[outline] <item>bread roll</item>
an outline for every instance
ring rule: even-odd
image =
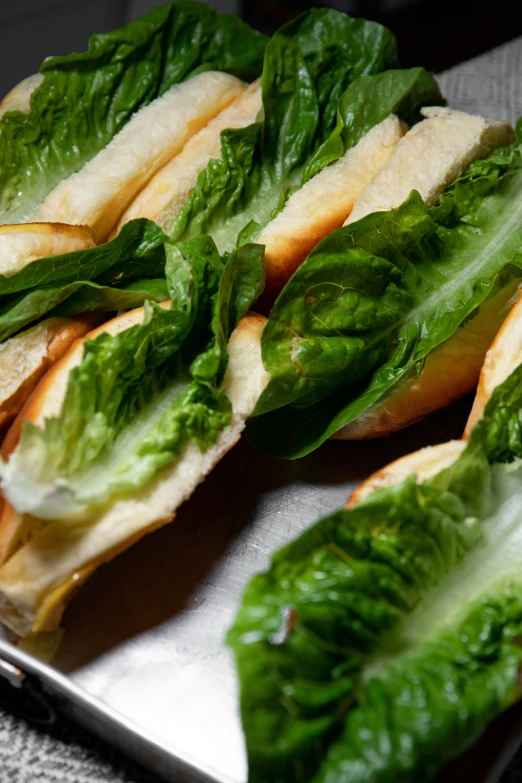
[[[443,107],[426,107],[420,111],[427,118],[411,128],[396,147],[388,163],[372,180],[359,198],[345,224],[352,223],[373,212],[390,210],[400,205],[413,190],[417,190],[428,206],[433,205],[444,189],[466,170],[473,161],[486,157],[496,148],[513,142],[515,138],[513,129],[507,121],[487,118]]]
[[[221,110],[244,90],[245,85],[235,77],[224,72],[208,71],[197,75],[171,88],[165,94],[137,112],[117,135],[92,159],[85,164],[81,170],[61,182],[46,198],[33,217],[33,221],[64,222],[91,226],[97,243],[105,241],[129,204],[157,171],[181,151],[189,139],[203,127]]]
[[[0,620],[19,636],[57,628],[67,600],[75,589],[102,563],[110,559],[149,532],[172,520],[176,510],[228,450],[238,441],[245,423],[268,379],[261,358],[260,338],[266,319],[254,314],[246,314],[228,341],[229,361],[224,383],[233,408],[232,423],[218,435],[217,442],[204,453],[191,441],[184,448],[181,456],[174,464],[163,469],[144,487],[114,500],[86,522],[72,520],[43,523],[30,517],[16,514],[7,504],[0,520],[0,552],[5,557],[0,572]],[[11,445],[15,444],[23,419],[39,423],[60,411],[70,371],[81,361],[83,343],[103,331],[113,334],[143,320],[143,308],[138,308],[104,325],[77,343],[40,383],[13,426]]]
[[[263,229],[257,241],[265,246],[266,292],[278,292],[297,268],[320,241],[334,230],[340,228],[366,186],[389,160],[395,147],[404,133],[404,126],[395,115],[391,115],[373,128],[353,147],[347,150],[342,157],[325,168],[291,195],[282,211]]]
[[[156,174],[130,205],[123,215],[114,233],[118,232],[125,223],[132,219],[143,217],[154,221],[167,231],[180,210],[185,204],[196,185],[199,174],[205,169],[211,159],[219,158],[221,153],[221,132],[226,129],[243,128],[254,122],[262,107],[262,101],[260,80],[257,80],[188,141],[183,150]]]

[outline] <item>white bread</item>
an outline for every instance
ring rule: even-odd
[[[433,205],[446,186],[455,180],[474,161],[485,157],[496,148],[514,141],[514,132],[508,121],[485,118],[442,107],[428,107],[421,110],[426,119],[411,128],[396,147],[388,163],[377,175],[360,196],[345,224],[352,223],[373,212],[384,211],[397,207],[405,200],[412,190],[417,190],[428,206]]]
[[[0,118],[8,111],[18,110],[24,113],[29,113],[30,109],[30,102],[31,96],[34,91],[43,81],[44,77],[39,72],[26,78],[19,83],[4,97],[0,103]]]
[[[167,230],[195,187],[199,175],[207,166],[210,160],[221,155],[221,132],[226,129],[243,128],[254,122],[262,107],[262,100],[260,80],[256,80],[237,98],[188,141],[183,150],[156,174],[130,205],[123,215],[114,233],[118,232],[125,223],[132,219],[143,217],[148,218]]]
[[[0,436],[3,435],[45,372],[68,351],[74,341],[91,330],[98,319],[94,315],[72,318],[50,318],[0,344]]]
[[[216,443],[203,454],[193,442],[187,445],[177,463],[164,469],[142,489],[114,501],[95,517],[84,523],[72,521],[42,523],[27,517],[20,517],[7,505],[0,522],[0,551],[4,552],[5,561],[0,570],[0,620],[20,636],[43,630],[53,630],[58,626],[67,598],[97,567],[125,549],[148,532],[171,520],[176,510],[220,459],[239,439],[246,420],[268,380],[261,358],[260,340],[265,321],[260,315],[248,314],[240,323],[229,341],[229,364],[224,381],[233,409],[232,424],[219,435]],[[67,383],[68,374],[81,357],[83,341],[75,345],[69,354],[42,380],[13,427],[20,429],[22,418],[38,423],[59,409]],[[143,311],[139,308],[101,327],[95,333],[105,330],[114,333],[141,320]]]
[[[279,291],[297,268],[320,241],[333,231],[341,227],[361,194],[372,179],[390,159],[394,149],[404,134],[404,126],[395,115],[391,115],[373,128],[353,147],[347,150],[342,157],[318,173],[302,187],[291,195],[282,211],[263,229],[257,241],[265,246],[266,291]]]
[[[457,330],[451,338],[429,355],[419,376],[390,391],[386,397],[371,407],[361,416],[335,433],[333,439],[354,440],[374,438],[390,434],[409,425],[450,404],[476,388],[485,355],[512,304],[516,291],[515,282],[485,302],[479,309],[477,315]]]
[[[92,232],[88,227],[55,223],[28,223],[24,224],[9,224],[0,226],[0,275],[9,275],[13,274],[37,259],[84,249],[95,246]]]
[[[64,222],[90,226],[98,243],[105,241],[129,204],[155,173],[183,148],[187,141],[205,125],[244,89],[244,84],[235,77],[222,72],[212,71],[199,74],[175,86],[136,113],[110,143],[76,173],[61,182],[46,198],[33,217],[33,221]]]
[[[405,481],[411,475],[416,474],[418,483],[435,475],[455,462],[464,450],[466,443],[462,440],[455,440],[433,446],[429,446],[407,455],[391,463],[373,474],[356,489],[352,492],[345,508],[352,508],[371,494],[373,491]]]
[[[522,295],[519,294],[518,300],[503,323],[486,355],[481,371],[476,394],[471,412],[464,433],[464,438],[468,437],[476,423],[482,418],[485,407],[496,387],[504,382],[522,361]]]

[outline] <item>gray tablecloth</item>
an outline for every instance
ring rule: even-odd
[[[0,709],[0,783],[56,783],[152,783],[155,778],[97,739],[65,720],[61,720],[50,729],[38,730],[19,719],[13,717]],[[457,66],[439,77],[440,84],[451,106],[493,117],[500,117],[515,121],[522,112],[522,37],[472,61]],[[502,779],[503,783],[522,783],[522,750]]]

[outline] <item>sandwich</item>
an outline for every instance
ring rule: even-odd
[[[80,171],[61,181],[47,197],[33,215],[32,220],[52,222],[68,220],[72,224],[89,226],[94,234],[97,244],[106,241],[127,206],[155,173],[181,151],[190,138],[243,91],[244,83],[230,74],[207,70],[173,86],[165,93],[134,114],[121,131],[96,156],[86,163]]]
[[[87,53],[47,59],[39,72],[17,85],[0,104],[0,364],[2,379],[0,391],[0,431],[2,435],[46,369],[66,352],[75,340],[118,311],[141,306],[146,299],[166,299],[164,235],[157,226],[142,220],[129,225],[118,239],[99,248],[129,202],[159,167],[184,146],[186,141],[246,88],[246,82],[259,75],[266,39],[233,16],[216,14],[211,8],[188,2],[166,4],[120,30],[92,37]]]
[[[153,217],[144,206],[153,199],[157,188],[174,189],[171,207],[162,206],[162,226],[173,240],[185,240],[205,232],[213,238],[221,252],[228,252],[245,241],[255,241],[265,246],[266,284],[264,302],[269,303],[320,240],[343,224],[363,191],[388,160],[409,124],[420,120],[420,107],[444,103],[436,79],[422,68],[399,70],[393,34],[376,23],[351,18],[331,9],[311,9],[278,30],[267,45],[261,79],[262,110],[257,121],[243,128],[236,124],[221,132],[221,149],[207,145],[205,136],[191,140],[199,152],[196,169],[192,152],[157,177],[130,208],[128,214]],[[183,196],[190,194],[181,208],[174,178],[183,178]],[[211,159],[201,171],[204,154]]]
[[[5,359],[34,345],[21,372],[10,372],[8,419],[12,418],[43,371],[59,354],[41,348],[48,335],[45,319],[58,330],[52,345],[69,345],[58,337],[66,317],[89,327],[120,310],[141,306],[146,299],[160,301],[168,295],[164,284],[164,234],[179,241],[197,236],[210,227],[200,208],[212,210],[213,236],[224,253],[256,236],[265,248],[269,298],[323,236],[342,224],[358,196],[387,159],[409,123],[418,120],[420,106],[443,101],[434,78],[422,69],[399,70],[393,36],[379,25],[325,9],[308,12],[276,33],[266,49],[266,39],[234,17],[219,14],[197,3],[172,3],[158,8],[125,28],[91,38],[87,53],[46,59],[39,74],[20,84],[6,97],[0,122],[0,221],[5,224],[0,235],[0,345],[11,339]]]
[[[422,109],[426,118],[407,132],[397,144],[388,162],[362,193],[345,225],[328,236],[312,251],[287,284],[274,304],[263,337],[263,361],[272,378],[260,399],[248,428],[249,439],[272,456],[296,458],[310,452],[327,438],[356,439],[384,436],[412,423],[475,389],[485,354],[515,299],[522,275],[520,218],[522,214],[520,162],[522,147],[509,124],[438,107]]]
[[[42,379],[13,424],[3,444],[2,489],[6,501],[0,521],[0,619],[19,636],[57,628],[67,597],[95,568],[149,532],[172,519],[178,507],[219,460],[237,441],[267,379],[260,357],[260,336],[266,319],[246,311],[264,283],[263,260],[261,247],[247,244],[223,262],[208,237],[169,247],[166,269],[170,300],[132,310],[112,319],[75,342],[67,352]]]
[[[488,401],[466,439],[430,446],[400,459],[377,472],[352,494],[347,507],[327,516],[274,554],[267,571],[254,577],[247,586],[228,641],[235,656],[241,691],[241,712],[247,747],[250,783],[295,783],[341,781],[373,783],[401,780],[423,783],[433,779],[446,763],[475,744],[491,720],[506,710],[520,697],[522,610],[521,549],[522,353],[499,337],[482,371],[483,390],[488,389]],[[518,305],[502,330],[504,339],[520,332],[521,310]]]
[[[208,71],[224,72],[245,81],[251,81],[260,75],[266,38],[231,14],[217,14],[211,7],[188,1],[162,4],[137,20],[119,29],[91,37],[87,52],[47,58],[40,68],[40,73],[20,85],[6,97],[0,123],[0,223],[25,222],[31,218],[49,195],[60,183],[76,173],[107,146],[141,110],[168,93],[170,89]],[[187,97],[199,93],[188,88]],[[205,78],[196,80],[202,87],[205,83]],[[209,89],[215,83],[210,76]]]

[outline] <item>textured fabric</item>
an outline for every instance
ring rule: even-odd
[[[519,38],[471,61],[466,62],[447,71],[438,77],[441,88],[451,106],[465,111],[479,113],[486,116],[508,119],[513,122],[522,114],[522,38]]]
[[[26,722],[8,715],[0,707],[0,783],[98,783],[153,783],[155,778],[97,739],[65,720],[61,720],[48,730],[39,730],[29,726]],[[450,105],[456,108],[489,116],[506,118],[514,122],[522,112],[522,37],[468,63],[460,65],[441,75],[439,81]],[[522,751],[502,778],[502,783],[522,783]]]
[[[107,745],[66,719],[61,719],[51,727],[44,729],[35,728],[23,720],[7,713],[0,707],[0,783],[86,783],[156,783],[156,778]]]

